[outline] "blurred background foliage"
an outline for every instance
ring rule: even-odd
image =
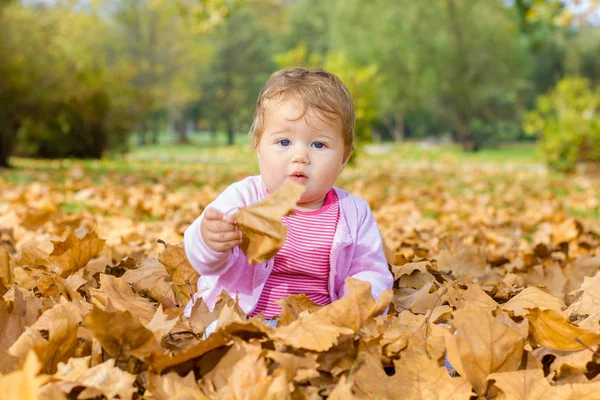
[[[567,171],[580,162],[600,162],[600,2],[595,0],[564,1],[554,0],[371,0],[175,0],[0,0],[0,165],[7,167],[10,155],[51,158],[66,157],[99,158],[113,152],[126,152],[129,145],[157,144],[166,131],[178,143],[190,143],[190,136],[226,134],[229,145],[248,130],[259,90],[273,70],[299,65],[324,68],[340,76],[352,93],[357,109],[357,134],[361,142],[414,140],[455,141],[467,152],[510,142],[537,140],[549,165]]]

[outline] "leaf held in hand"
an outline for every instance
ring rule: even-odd
[[[289,215],[304,191],[304,186],[294,181],[287,181],[276,191],[265,199],[251,206],[240,209],[235,216],[237,224],[244,235],[244,240],[240,247],[247,256],[250,264],[257,264],[271,259],[283,245],[287,234],[287,229],[280,220],[282,216]]]

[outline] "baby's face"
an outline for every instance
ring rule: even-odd
[[[342,127],[340,118],[333,120],[318,114],[312,108],[308,108],[303,116],[304,107],[296,101],[291,99],[281,101],[268,112],[264,124],[264,129],[257,148],[260,172],[267,188],[271,192],[275,191],[285,181],[289,179],[298,181],[305,186],[305,190],[297,206],[302,209],[318,209],[322,204],[327,193],[331,188],[342,171],[347,161],[344,157],[345,144],[342,134]]]

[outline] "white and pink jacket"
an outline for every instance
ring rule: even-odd
[[[338,198],[340,215],[331,248],[328,287],[332,302],[343,297],[346,291],[344,282],[347,277],[353,277],[370,283],[373,296],[377,299],[383,291],[392,287],[393,279],[388,267],[382,247],[382,239],[375,220],[366,201],[334,186]],[[187,229],[184,234],[184,244],[187,257],[193,267],[200,275],[195,298],[201,297],[211,310],[214,306],[218,295],[224,290],[233,298],[237,295],[240,307],[249,315],[256,306],[266,281],[273,268],[273,259],[266,262],[254,265],[248,264],[247,258],[237,246],[226,252],[215,252],[206,245],[201,235],[200,226],[203,215],[199,216]],[[267,191],[260,176],[252,176],[231,185],[218,196],[209,206],[223,213],[242,207],[251,205],[267,197]],[[186,307],[186,316],[190,313],[193,299]]]

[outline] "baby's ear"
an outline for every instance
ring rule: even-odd
[[[344,168],[349,161],[351,157],[352,152],[351,154],[350,152],[350,154],[348,154],[345,158],[342,163],[342,165]]]

